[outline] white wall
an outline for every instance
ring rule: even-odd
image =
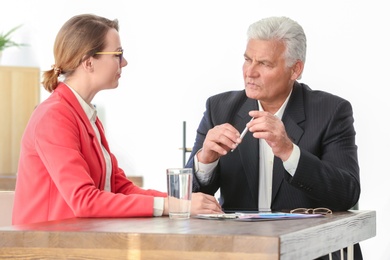
[[[385,216],[390,215],[389,170],[387,166],[389,142],[387,117],[390,109],[388,100],[389,48],[388,26],[390,22],[386,1],[334,0],[323,2],[304,0],[288,1],[240,0],[203,0],[191,1],[179,0],[105,1],[70,0],[63,2],[48,0],[13,0],[1,6],[0,31],[5,31],[19,24],[25,24],[15,35],[15,40],[29,43],[29,47],[8,49],[3,56],[3,65],[38,66],[43,70],[49,69],[53,63],[52,50],[54,39],[61,25],[71,16],[81,13],[91,13],[119,19],[121,39],[129,65],[124,68],[118,89],[100,92],[94,100],[103,119],[112,151],[117,155],[120,164],[129,175],[143,175],[145,187],[166,190],[165,169],[169,167],[181,166],[182,121],[187,120],[187,145],[192,146],[197,126],[202,116],[206,98],[212,94],[227,90],[244,88],[241,73],[247,28],[250,23],[267,16],[282,15],[295,19],[304,27],[308,40],[307,61],[302,81],[313,88],[328,91],[350,100],[354,106],[361,173],[362,192],[360,202],[360,209],[377,210],[377,236],[361,243],[365,259],[388,259],[390,252],[390,240],[386,230],[390,230],[390,223]],[[42,98],[48,97],[42,87]]]

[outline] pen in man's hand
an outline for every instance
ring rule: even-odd
[[[240,137],[240,139],[244,139],[243,138],[246,134],[248,131],[248,127],[245,127],[245,128],[241,134]],[[252,121],[254,118],[253,116],[250,121],[248,123]],[[232,149],[231,152],[232,152],[236,149]],[[238,145],[237,143],[237,145],[236,148]]]

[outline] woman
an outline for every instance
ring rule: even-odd
[[[73,17],[64,24],[57,35],[54,46],[55,64],[51,70],[44,72],[42,85],[52,94],[34,110],[22,139],[13,213],[13,224],[23,224],[77,217],[139,217],[167,215],[167,201],[165,192],[141,189],[128,180],[111,152],[104,134],[103,127],[96,114],[96,110],[91,104],[93,98],[100,90],[117,88],[122,68],[128,65],[123,53],[118,30],[118,21],[90,14],[81,14]],[[214,197],[201,193],[193,193],[191,214],[204,213],[221,213],[220,206]],[[63,77],[63,81],[58,80],[59,75]]]

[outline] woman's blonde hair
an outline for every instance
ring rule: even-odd
[[[109,29],[113,28],[119,30],[118,20],[116,19],[112,20],[92,14],[81,14],[73,17],[66,22],[59,31],[56,37],[54,45],[54,57],[55,63],[50,70],[46,71],[42,74],[43,79],[42,83],[44,88],[50,93],[54,91],[58,84],[58,78],[61,74],[65,77],[70,76],[81,63],[83,61],[96,54],[95,53],[104,49],[105,45],[106,35]]]

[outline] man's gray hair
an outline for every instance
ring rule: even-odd
[[[295,21],[289,18],[285,17],[269,17],[258,21],[250,25],[247,32],[248,40],[252,39],[267,40],[279,40],[283,41],[286,47],[285,54],[286,62],[286,66],[291,67],[297,60],[301,60],[305,64],[306,54],[306,37],[303,28]]]

